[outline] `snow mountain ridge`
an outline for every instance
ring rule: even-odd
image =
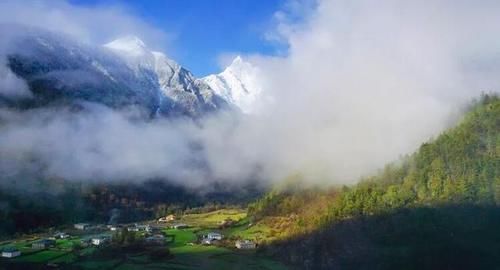
[[[156,76],[161,93],[160,98],[160,110],[168,110],[177,103],[186,104],[189,114],[196,114],[196,104],[200,102],[206,107],[210,109],[214,109],[227,106],[227,102],[221,97],[216,94],[207,84],[193,76],[192,73],[161,52],[149,50],[143,41],[134,36],[127,36],[113,41],[104,45],[104,47],[109,49],[125,60],[130,68],[137,73],[143,70],[151,70]],[[174,103],[171,102],[167,99],[172,99]]]
[[[229,102],[241,109],[245,113],[252,113],[255,109],[255,103],[258,99],[262,91],[262,87],[259,83],[260,71],[257,67],[248,62],[244,61],[239,54],[225,70],[220,73],[207,76],[201,79],[206,83],[219,95]]]
[[[126,36],[100,46],[93,46],[79,42],[65,35],[19,25],[14,32],[11,25],[0,25],[0,28],[4,27],[17,34],[8,39],[9,47],[4,51],[7,66],[15,75],[26,81],[35,99],[32,103],[38,106],[60,100],[70,101],[81,100],[101,103],[113,108],[133,105],[142,107],[150,111],[152,115],[160,116],[183,115],[197,118],[208,112],[239,107],[243,112],[251,111],[250,106],[260,89],[256,87],[256,69],[250,64],[237,57],[222,73],[199,79],[194,77],[192,73],[161,52],[150,50],[142,40],[134,36]]]
[[[240,109],[242,112],[251,113],[254,108],[254,104],[262,90],[258,82],[259,74],[259,69],[250,63],[245,61],[239,55],[234,58],[231,64],[218,74],[213,74],[197,80],[192,74],[163,53],[155,51],[148,51],[144,42],[137,37],[133,36],[127,36],[103,45],[117,52],[129,62],[132,68],[142,67],[153,69],[158,75],[160,86],[166,95],[175,95],[173,90],[181,90],[186,89],[190,92],[194,91],[192,86],[197,85],[201,88],[200,94],[205,98],[210,98],[213,94],[206,85],[226,101]]]

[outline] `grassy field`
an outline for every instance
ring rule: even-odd
[[[256,240],[258,242],[264,240],[272,240],[272,233],[270,228],[263,223],[251,224],[247,216],[246,211],[239,209],[225,209],[221,210],[199,214],[192,214],[184,216],[176,222],[181,222],[195,226],[196,230],[198,230],[198,234],[206,233],[214,230],[222,233],[227,238]],[[233,226],[223,229],[219,229],[219,224],[229,218],[236,222]]]
[[[255,224],[250,224],[247,218],[241,220],[233,226],[222,231],[229,237],[245,239],[254,240],[258,242],[262,240],[271,240],[271,232],[270,228],[265,225],[261,223]]]
[[[185,246],[189,243],[191,242],[195,242],[197,239],[195,232],[199,229],[197,228],[191,228],[187,229],[180,229],[182,230],[170,229],[164,230],[164,233],[169,236],[173,236],[174,238],[174,242],[169,244],[169,247],[172,249],[177,247],[181,247]]]
[[[69,252],[54,250],[43,250],[29,254],[26,254],[23,256],[14,259],[16,260],[24,262],[33,262],[35,263],[48,262],[52,260],[66,255]]]
[[[181,230],[169,229],[164,231],[170,235],[175,235],[175,242],[169,245],[170,251],[174,255],[173,259],[161,263],[155,262],[146,262],[133,264],[128,262],[120,265],[113,269],[136,269],[140,265],[142,269],[156,269],[160,268],[167,269],[183,269],[187,270],[202,269],[214,270],[225,269],[240,269],[244,270],[257,269],[264,269],[275,270],[288,269],[284,266],[267,258],[259,256],[253,251],[242,252],[223,247],[196,245],[189,245],[197,238],[196,234],[205,231],[198,228],[190,228]]]
[[[224,209],[211,212],[198,214],[191,214],[183,216],[181,221],[195,227],[211,228],[215,228],[219,226],[223,221],[229,218],[235,221],[238,221],[245,218],[247,214],[245,210],[239,209]]]
[[[285,266],[268,258],[260,256],[254,251],[238,251],[231,247],[235,239],[250,239],[254,240],[265,239],[269,234],[269,229],[261,225],[250,226],[244,210],[236,209],[224,209],[207,213],[186,215],[176,221],[188,224],[191,228],[183,229],[163,229],[163,233],[169,239],[174,239],[164,247],[148,248],[142,250],[125,254],[119,253],[114,256],[100,256],[100,251],[106,248],[87,247],[77,252],[73,250],[75,246],[79,245],[80,237],[57,240],[55,247],[45,250],[31,250],[31,244],[35,239],[6,242],[0,245],[0,249],[9,246],[13,246],[21,250],[22,256],[9,260],[8,263],[37,263],[41,264],[54,263],[64,266],[70,266],[82,269],[116,269],[120,270],[137,269],[181,269],[185,270],[204,269],[210,270],[239,269],[243,270],[260,269],[276,270],[287,269]],[[222,232],[226,240],[227,246],[206,246],[194,244],[200,235],[214,230]],[[160,259],[152,259],[151,250],[166,249],[168,248],[171,254],[170,258]],[[233,227],[218,230],[220,223],[229,218],[237,222]],[[8,259],[0,259],[0,270],[2,265]]]

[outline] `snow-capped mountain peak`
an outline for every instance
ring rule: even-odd
[[[131,35],[127,36],[117,39],[106,44],[104,46],[110,49],[122,52],[127,54],[131,56],[137,56],[135,57],[143,56],[146,52],[147,54],[147,47],[143,41],[139,38],[135,36]]]
[[[223,72],[205,77],[202,80],[210,86],[215,92],[217,94],[238,107],[245,113],[249,113],[253,112],[255,108],[255,104],[254,104],[261,92],[261,87],[259,84],[259,69],[252,64],[246,61],[241,56],[237,55],[229,66],[225,68]]]
[[[167,57],[164,53],[150,50],[140,39],[134,36],[128,36],[105,44],[104,47],[108,48],[127,62],[130,68],[138,74],[144,74],[151,77],[155,80],[159,87],[161,92],[160,99],[160,110],[169,111],[173,106],[191,115],[198,115],[201,111],[212,110],[226,106],[227,102],[216,96],[213,90],[204,82],[197,79],[186,69],[173,60]]]
[[[162,91],[165,95],[175,98],[186,98],[187,93],[193,94],[198,98],[212,97],[214,93],[235,106],[245,113],[251,113],[255,109],[254,103],[262,90],[258,83],[259,71],[254,65],[246,61],[239,55],[234,58],[230,65],[219,74],[210,75],[201,79],[197,79],[187,70],[161,52],[149,50],[142,40],[134,36],[127,36],[103,45],[122,57],[129,65],[134,70],[139,74],[145,70],[152,70],[157,76],[159,85]]]
[[[244,63],[244,62],[240,55],[237,55],[233,60],[230,66],[239,65],[243,63]]]

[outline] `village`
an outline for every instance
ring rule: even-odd
[[[98,262],[114,262],[116,266],[129,264],[136,257],[150,256],[147,262],[178,263],[184,263],[185,258],[192,250],[197,252],[204,251],[208,256],[199,262],[209,259],[211,253],[224,254],[242,259],[246,256],[254,256],[260,239],[264,239],[262,231],[258,228],[253,228],[252,224],[246,219],[246,213],[239,210],[222,210],[209,213],[178,216],[171,214],[152,220],[129,224],[97,224],[83,222],[53,230],[8,241],[0,242],[1,256],[1,262],[13,265],[26,263],[33,264],[41,264],[47,267],[57,268],[67,265],[76,265],[84,269],[101,269],[90,267],[86,260],[94,260]],[[120,255],[99,258],[99,254],[112,253],[116,250],[120,250]],[[163,253],[161,260],[152,259],[156,254]],[[196,265],[197,256],[195,252],[192,262]],[[127,252],[127,256],[122,256],[123,250]],[[129,252],[133,245],[136,250]]]
[[[119,232],[125,230],[138,233],[142,236],[145,243],[153,245],[165,245],[176,240],[172,235],[167,235],[162,231],[166,228],[178,230],[188,229],[194,226],[188,224],[177,222],[177,218],[173,213],[164,217],[159,218],[156,224],[147,223],[143,224],[135,223],[131,225],[120,224],[108,225],[105,226],[101,224],[93,225],[89,223],[80,223],[74,224],[74,228],[83,231],[110,231],[99,234],[83,237],[81,243],[85,245],[103,246],[111,242],[113,234],[108,232]],[[225,236],[220,231],[220,229],[231,227],[236,222],[229,217],[219,223],[218,231],[211,231],[197,235],[197,241],[187,243],[190,245],[196,244],[205,245],[219,245]],[[233,242],[236,249],[255,249],[257,245],[254,241],[247,239],[240,239]],[[58,238],[62,239],[70,237],[67,233],[58,232],[50,239],[44,239],[38,241],[51,241]]]

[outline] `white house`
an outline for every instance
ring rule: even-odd
[[[152,227],[149,225],[140,225],[136,224],[133,226],[128,228],[128,231],[139,232],[141,231],[152,232]]]
[[[237,240],[235,244],[236,248],[241,249],[254,249],[256,248],[256,244],[252,241],[248,240]]]
[[[172,214],[164,217],[159,218],[158,221],[159,222],[170,222],[175,220],[176,218],[176,216]]]
[[[65,239],[70,237],[70,235],[66,233],[62,232],[58,232],[54,234],[54,238],[57,239]]]
[[[79,230],[86,230],[90,228],[90,224],[86,223],[76,223],[78,224],[74,224],[74,228],[78,229]]]
[[[129,227],[126,229],[130,232],[139,232],[139,228],[134,226],[135,227]]]
[[[215,232],[211,232],[206,235],[203,235],[203,239],[201,241],[202,244],[208,245],[212,245],[214,241],[218,241],[222,240],[223,236],[222,234]]]
[[[99,236],[91,239],[91,243],[96,246],[99,246],[105,244],[111,240],[110,236]]]
[[[223,236],[222,234],[215,232],[211,232],[207,234],[205,238],[207,239],[214,240],[222,240]]]
[[[175,229],[182,229],[190,227],[186,224],[180,223],[179,224],[175,224],[172,226],[171,227]]]
[[[202,244],[207,245],[211,245],[213,240],[212,239],[204,238],[203,238],[201,242]]]
[[[113,225],[111,226],[109,226],[110,231],[117,231],[122,227]]]
[[[17,257],[21,255],[21,253],[18,249],[14,248],[7,248],[2,251],[2,257],[8,258],[12,258]]]

